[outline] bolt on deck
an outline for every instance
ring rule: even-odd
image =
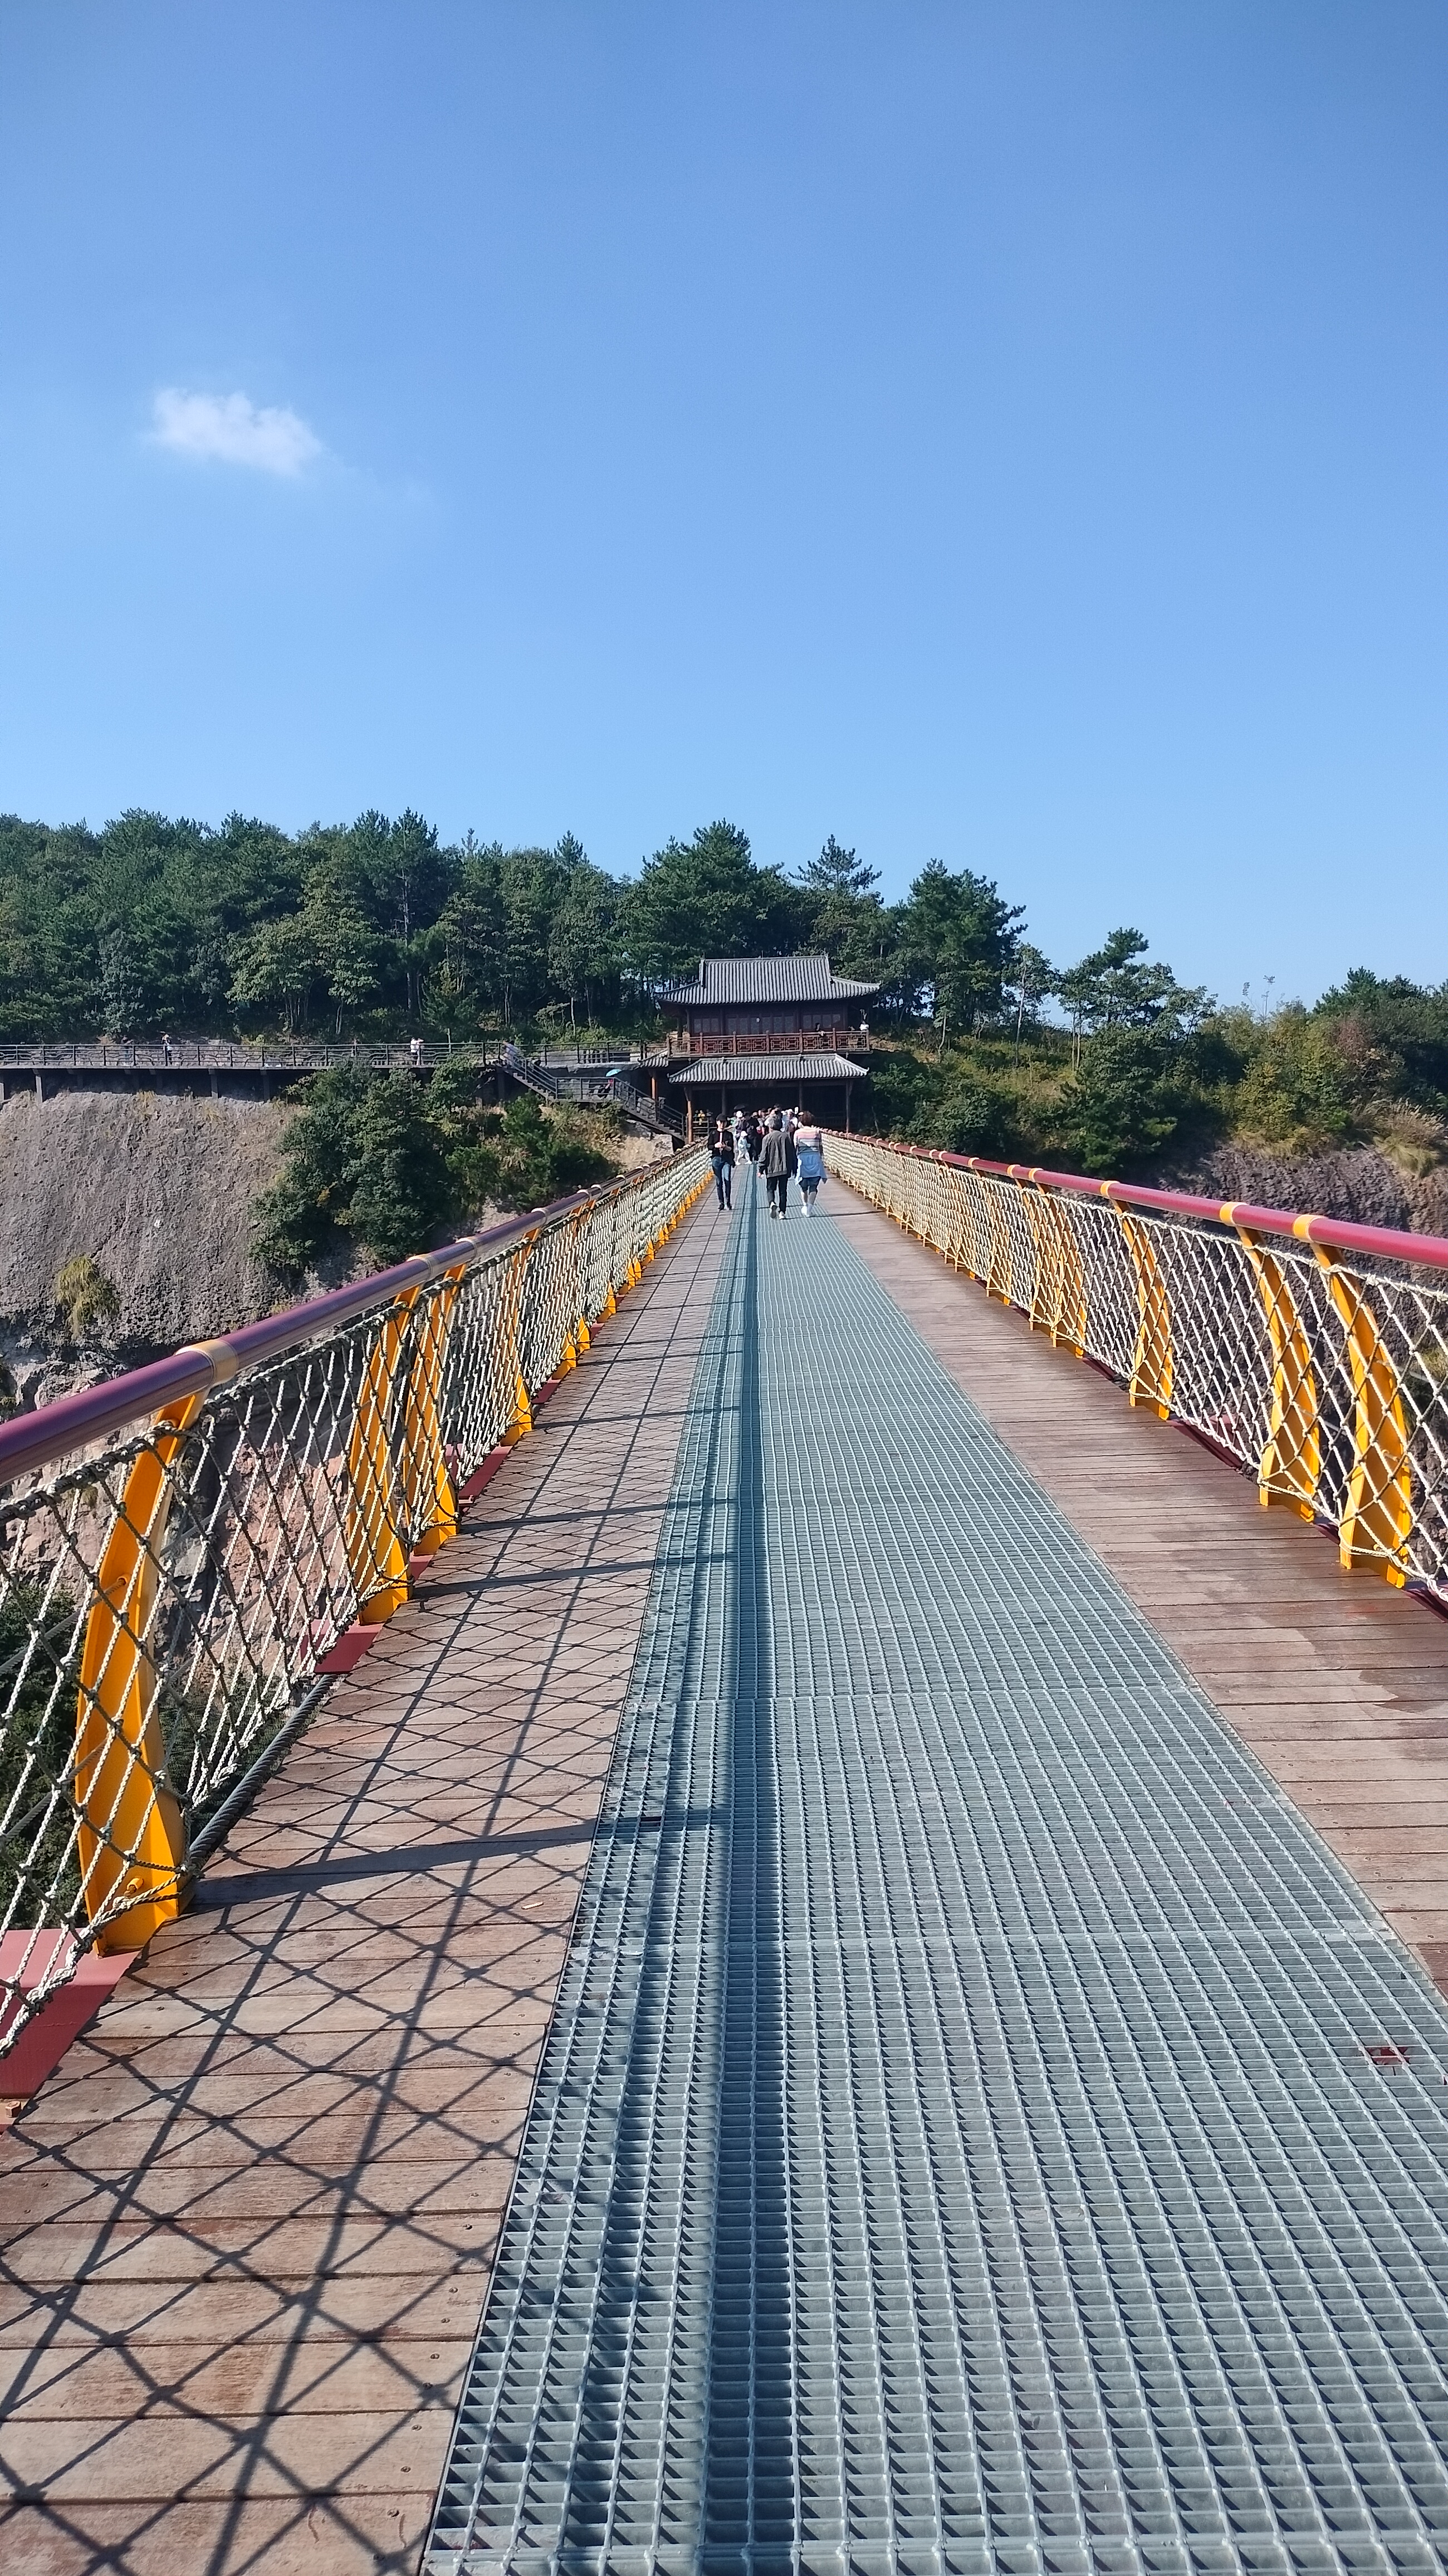
[[[1439,2569],[1448,2555],[1448,2013],[1414,1960],[942,1369],[832,1223],[765,1225],[745,1179],[691,1401],[636,1672],[425,2563],[429,2574],[777,2570],[1100,2576]]]

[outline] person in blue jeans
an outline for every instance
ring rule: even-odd
[[[714,1125],[710,1148],[718,1208],[725,1209],[732,1207],[732,1178],[735,1155],[734,1136],[731,1128],[722,1113]]]

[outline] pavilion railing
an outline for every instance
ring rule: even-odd
[[[820,1026],[781,1032],[741,1032],[726,1034],[670,1033],[667,1050],[671,1061],[688,1061],[702,1057],[860,1051],[868,1049],[868,1035],[857,1028]]]
[[[570,1366],[710,1179],[707,1155],[698,1148],[596,1192],[581,1194],[0,1426],[0,2097],[6,2051],[49,1993],[73,1974],[83,1948],[136,1950],[177,1910],[238,1784],[301,1719],[328,1672],[348,1668],[373,1628],[400,1606],[423,1562],[457,1533],[460,1514],[531,1422],[534,1403]]]
[[[1135,1404],[1185,1425],[1253,1476],[1263,1505],[1282,1504],[1335,1532],[1343,1566],[1367,1565],[1448,1605],[1448,1240],[834,1134],[826,1146],[832,1171],[1052,1340],[1111,1373]]]

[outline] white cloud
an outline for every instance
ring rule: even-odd
[[[321,442],[301,416],[287,408],[255,406],[242,392],[221,396],[167,388],[155,395],[152,437],[159,444],[178,453],[225,462],[284,477],[294,477],[323,452]]]

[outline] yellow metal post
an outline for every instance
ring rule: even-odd
[[[514,1445],[533,1430],[533,1418],[530,1393],[521,1368],[521,1338],[519,1328],[524,1291],[529,1266],[538,1235],[535,1229],[520,1244],[511,1266],[512,1274],[508,1284],[508,1324],[511,1365],[514,1382],[514,1415],[502,1437],[505,1444]]]
[[[1354,1391],[1354,1445],[1347,1503],[1339,1528],[1340,1559],[1346,1569],[1358,1562],[1378,1563],[1389,1583],[1400,1588],[1410,1579],[1406,1552],[1413,1526],[1409,1439],[1398,1375],[1358,1281],[1319,1246],[1313,1246],[1343,1326]]]
[[[957,1273],[962,1268],[966,1218],[962,1175],[952,1166],[942,1169],[942,1184],[948,1223],[947,1257]]]
[[[457,1535],[459,1506],[442,1436],[441,1405],[443,1379],[455,1303],[464,1272],[462,1266],[449,1270],[433,1292],[412,1292],[419,1301],[412,1306],[415,1330],[403,1425],[403,1491],[413,1553],[428,1556]]]
[[[998,1195],[1002,1185],[986,1179],[982,1184],[985,1194],[985,1205],[989,1242],[989,1254],[985,1285],[987,1297],[996,1296],[1006,1305],[1011,1304],[1011,1271],[1009,1241],[1004,1214]]]
[[[993,1255],[985,1179],[972,1167],[961,1174],[963,1223],[960,1264],[967,1276],[981,1283],[988,1275]]]
[[[347,1550],[361,1625],[383,1624],[408,1597],[407,1554],[394,1506],[395,1471],[392,1442],[392,1416],[396,1375],[416,1290],[406,1290],[393,1302],[368,1353],[358,1393],[348,1451]]]
[[[1031,1329],[1048,1329],[1055,1302],[1055,1249],[1051,1210],[1044,1193],[1027,1185],[1021,1191],[1024,1215],[1031,1240],[1033,1257],[1031,1295],[1028,1318]]]
[[[1117,1212],[1135,1272],[1138,1302],[1138,1331],[1127,1397],[1131,1405],[1150,1404],[1163,1419],[1170,1419],[1173,1373],[1170,1303],[1150,1236],[1150,1226],[1118,1206]]]
[[[1067,1213],[1052,1192],[1040,1186],[1034,1175],[1022,1193],[1036,1251],[1036,1280],[1030,1319],[1032,1327],[1047,1330],[1054,1346],[1064,1346],[1080,1357],[1085,1349],[1087,1318],[1085,1278],[1080,1250]]]
[[[160,1555],[173,1501],[172,1467],[204,1399],[196,1394],[166,1408],[128,1472],[120,1506],[104,1547],[83,1640],[77,1711],[74,1794],[78,1817],[77,1850],[88,1917],[93,1923],[126,1896],[136,1900],[100,1926],[96,1946],[103,1951],[139,1949],[178,1912],[186,1837],[180,1804],[168,1779],[157,1705],[157,1675],[150,1654],[150,1631],[161,1574]]]
[[[1259,1500],[1265,1508],[1275,1500],[1289,1503],[1304,1519],[1313,1520],[1321,1469],[1318,1389],[1310,1348],[1281,1258],[1264,1247],[1248,1228],[1235,1225],[1254,1273],[1273,1351],[1273,1379],[1268,1432],[1259,1463]],[[1230,1202],[1221,1208],[1224,1223],[1236,1224],[1234,1208]]]

